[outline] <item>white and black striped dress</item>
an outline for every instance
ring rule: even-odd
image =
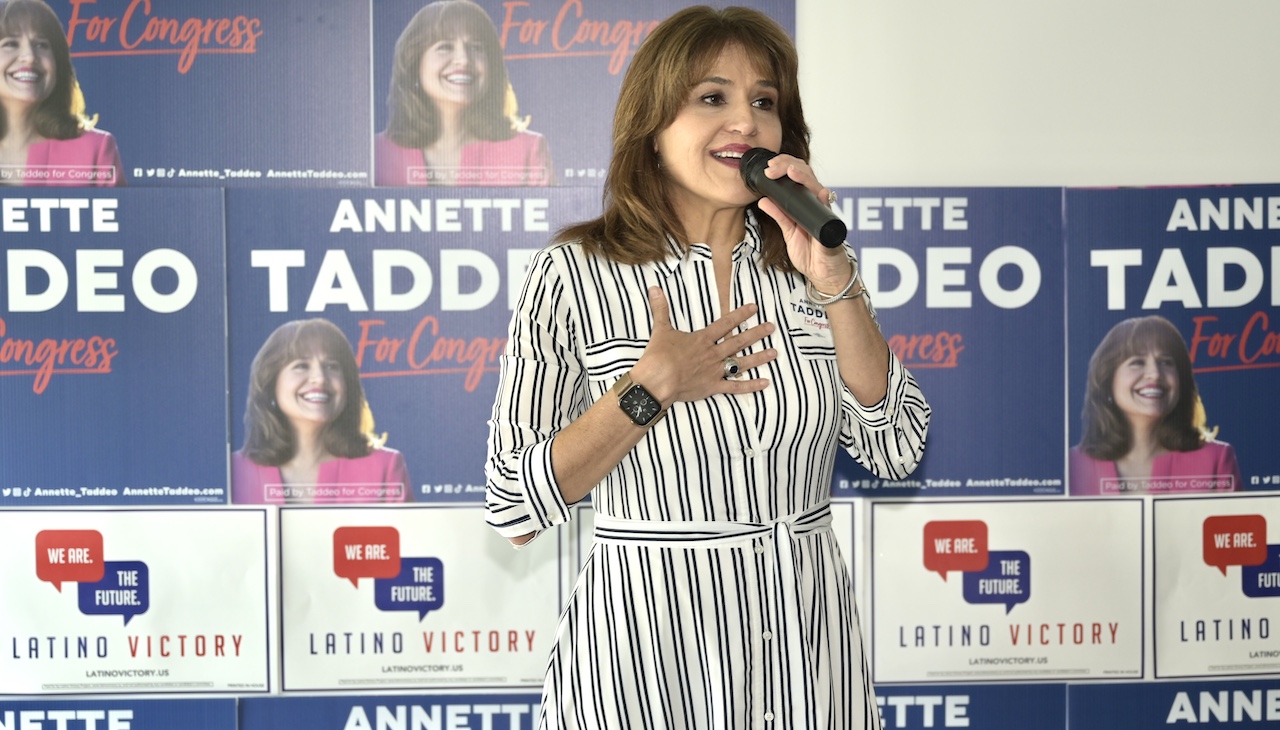
[[[930,411],[915,381],[896,358],[891,358],[887,397],[871,407],[862,407],[839,381],[831,336],[819,309],[807,306],[801,276],[761,268],[758,235],[749,214],[747,237],[734,251],[731,306],[756,303],[760,312],[744,328],[768,320],[778,329],[755,348],[775,347],[779,357],[753,374],[772,383],[762,392],[677,403],[592,493],[597,514],[595,541],[560,623],[545,682],[541,728],[879,729],[876,705],[864,657],[850,580],[831,529],[829,503],[836,448],[845,447],[858,462],[885,478],[901,478],[915,468],[923,451]],[[705,327],[720,315],[709,247],[698,245],[685,255],[674,245],[662,264],[622,266],[588,255],[577,244],[559,244],[536,255],[512,322],[492,418],[487,471],[487,519],[503,536],[517,536],[564,523],[570,513],[554,480],[549,447],[556,434],[599,398],[640,358],[652,330],[646,289],[653,284],[665,290],[675,327],[688,332]]]

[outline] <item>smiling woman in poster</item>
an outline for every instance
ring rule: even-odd
[[[277,503],[396,502],[408,500],[411,486],[403,457],[398,451],[382,446],[382,440],[374,435],[372,417],[365,399],[354,354],[343,332],[328,320],[318,319],[291,321],[275,329],[254,358],[245,415],[246,436],[243,448],[232,456],[233,503]]]
[[[1070,494],[1077,495],[1230,491],[1241,488],[1241,476],[1233,447],[1216,439],[1205,427],[1206,421],[1185,341],[1174,325],[1166,319],[1155,315],[1124,320],[1113,327],[1098,346],[1090,360],[1082,419],[1083,431],[1081,442],[1070,451]]]
[[[124,184],[123,169],[113,136],[93,127],[94,120],[84,117],[84,103],[71,62],[68,45],[61,23],[50,7],[40,0],[6,0],[0,3],[0,68],[4,69],[0,85],[0,184],[35,186],[116,186]]]
[[[496,29],[484,9],[469,0],[443,0],[427,5],[414,16],[397,41],[388,102],[390,118],[386,129],[375,138],[375,184],[386,186],[545,186],[551,183],[551,161],[545,137],[526,129],[527,121],[518,118],[514,92],[510,86]]]

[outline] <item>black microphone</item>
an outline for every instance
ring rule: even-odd
[[[770,179],[764,174],[768,161],[779,154],[757,146],[743,154],[740,164],[740,172],[749,189],[755,193],[771,199],[806,231],[828,248],[835,248],[844,245],[848,229],[832,210],[802,185],[788,178]]]

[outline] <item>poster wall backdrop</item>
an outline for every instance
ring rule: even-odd
[[[410,86],[442,82],[473,90],[504,68],[521,134],[477,164],[429,161],[418,143],[399,161],[403,179],[380,179],[379,134],[388,128],[395,42],[426,3],[403,0],[210,0],[54,0],[91,117],[118,142],[127,188],[107,191],[12,189],[0,194],[0,547],[0,728],[534,728],[542,672],[559,613],[591,542],[589,503],[574,507],[581,519],[517,552],[482,523],[485,445],[498,356],[529,257],[563,225],[596,215],[609,154],[612,105],[630,55],[656,22],[688,3],[665,0],[481,0],[499,55],[462,73],[425,74],[426,58],[410,59]],[[1280,554],[1267,529],[1280,476],[1272,444],[1280,270],[1280,185],[1153,189],[842,188],[838,204],[889,343],[920,381],[934,409],[926,460],[909,479],[887,484],[840,458],[834,486],[840,546],[854,573],[885,728],[1142,728],[1177,724],[1280,726],[1280,639],[1273,632]],[[1214,445],[1188,458],[1160,454],[1148,476],[1120,453],[1073,460],[1090,394],[1127,402],[1126,422],[1200,400]],[[1186,365],[1144,335],[1136,358],[1155,375],[1120,389],[1114,372],[1089,382],[1089,359],[1118,323],[1158,314],[1184,343]],[[362,445],[307,474],[287,467],[275,440],[254,441],[255,423],[296,435],[331,417],[348,417]],[[282,348],[265,345],[303,319],[329,323]],[[751,2],[794,31],[795,2]],[[933,98],[960,108],[965,86],[942,74],[951,91]],[[942,14],[911,27],[955,35]],[[1097,473],[1094,487],[1075,488],[1081,464]],[[848,69],[848,59],[821,71],[824,85]],[[828,50],[801,46],[804,65]],[[815,128],[819,143],[848,134]]]

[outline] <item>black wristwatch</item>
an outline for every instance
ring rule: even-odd
[[[617,396],[619,406],[635,425],[642,427],[647,427],[658,421],[665,413],[661,403],[641,385],[633,382],[629,371],[620,377],[611,390]]]

